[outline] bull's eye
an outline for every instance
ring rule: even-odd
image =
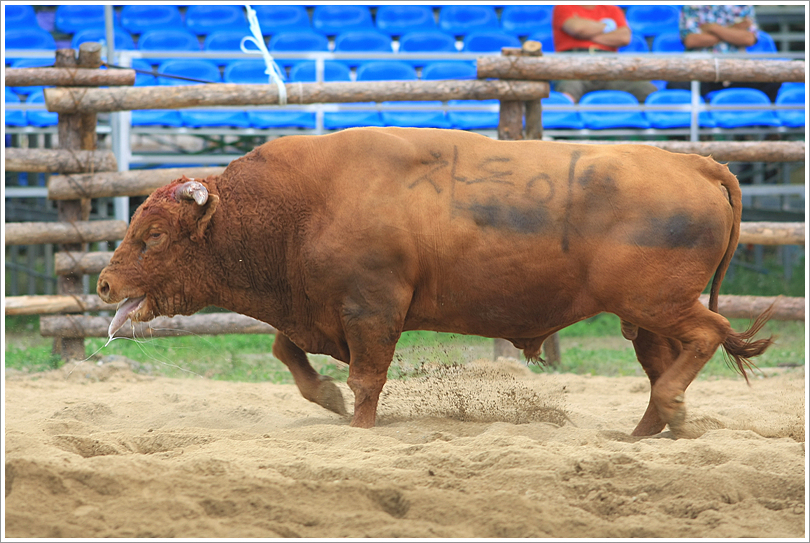
[[[143,251],[150,249],[155,248],[162,243],[166,236],[164,232],[160,231],[150,231],[145,237],[143,241]]]

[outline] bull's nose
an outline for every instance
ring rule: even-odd
[[[110,292],[110,287],[109,282],[105,280],[100,278],[97,284],[97,292],[100,298],[106,302],[109,298]]]

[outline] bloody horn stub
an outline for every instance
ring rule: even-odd
[[[190,180],[178,186],[175,192],[175,196],[177,200],[193,200],[200,206],[204,205],[208,199],[208,192],[205,186],[198,181]]]

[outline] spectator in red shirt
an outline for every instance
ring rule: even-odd
[[[580,52],[597,53],[605,51],[616,52],[618,48],[629,44],[631,40],[631,31],[627,24],[623,11],[619,7],[611,5],[555,5],[552,12],[552,20],[554,47],[556,52]],[[575,103],[587,92],[606,89],[628,91],[642,103],[649,94],[658,88],[648,81],[604,81],[582,80],[562,80],[554,82],[554,89],[569,96]]]

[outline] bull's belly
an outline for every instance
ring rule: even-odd
[[[438,297],[422,297],[417,291],[404,323],[404,330],[429,330],[487,337],[526,338],[539,337],[598,313],[595,305],[577,292],[561,293],[546,292],[540,288],[527,288],[519,289],[491,288],[487,289],[473,288],[457,291],[446,291]]]

